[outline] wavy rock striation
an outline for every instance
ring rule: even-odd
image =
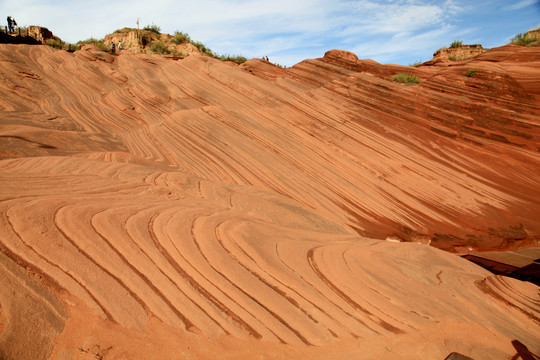
[[[511,45],[491,50],[471,60],[412,68],[357,59],[353,54],[333,49],[320,59],[305,61],[285,70],[257,58],[239,66],[195,55],[178,62],[151,55],[125,53],[116,57],[89,47],[71,54],[43,46],[1,45],[0,202],[0,357],[21,359],[130,358],[247,358],[261,355],[288,358],[443,358],[453,350],[478,359],[514,357],[513,340],[540,354],[540,299],[537,285],[495,276],[455,255],[430,246],[377,240],[389,236],[412,242],[428,242],[444,250],[465,251],[537,245],[540,228],[539,155],[540,51]],[[391,76],[404,72],[417,74],[422,82],[412,87],[390,81]]]

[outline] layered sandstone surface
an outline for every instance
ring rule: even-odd
[[[451,253],[538,245],[540,205],[540,49],[515,46],[496,48],[464,61],[413,67],[379,64],[336,49],[323,58],[304,61],[287,70],[255,58],[240,66],[193,54],[179,62],[154,55],[123,53],[116,57],[89,46],[72,54],[43,46],[0,45],[0,190],[0,357],[10,359],[116,359],[313,358],[360,359],[403,358],[442,359],[453,350],[478,359],[511,358],[520,344],[540,354],[540,299],[537,285],[494,275]],[[415,73],[422,82],[411,87],[389,80],[397,73]]]

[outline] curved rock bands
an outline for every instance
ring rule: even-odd
[[[519,241],[530,244],[538,237],[537,223],[531,217],[540,201],[530,195],[536,193],[537,181],[527,169],[539,167],[536,152],[540,126],[535,116],[539,109],[538,90],[529,80],[536,79],[539,66],[533,52],[509,47],[493,49],[465,62],[408,67],[378,64],[341,51],[331,51],[322,59],[307,60],[289,69],[279,69],[265,62],[254,60],[239,68],[204,57],[191,56],[181,61],[173,61],[157,56],[125,54],[115,58],[91,48],[72,54],[39,47],[1,45],[2,53],[12,51],[2,75],[21,92],[15,98],[10,87],[0,87],[0,91],[12,105],[3,121],[8,126],[0,138],[0,150],[10,157],[53,154],[130,153],[123,161],[144,161],[161,166],[171,165],[208,180],[260,186],[288,196],[356,229],[361,234],[383,238],[400,232],[403,226],[433,240],[432,245],[449,250],[469,247],[481,250],[505,245],[505,237],[491,235],[488,230],[501,223],[508,227],[523,224],[530,236]],[[417,74],[422,82],[417,86],[408,86],[392,82],[389,77],[401,72]],[[260,76],[245,70],[262,68],[276,76]],[[471,76],[466,75],[471,68],[478,70]],[[473,226],[468,218],[480,219]],[[13,142],[25,138],[25,145]],[[15,74],[35,74],[31,78]]]
[[[88,302],[91,307],[92,304],[110,318],[113,319],[112,315],[108,312],[107,308],[103,306],[90,289],[87,288],[82,280],[75,274],[70,273],[68,269],[62,264],[58,264],[47,256],[37,249],[35,244],[29,243],[21,233],[14,227],[16,227],[10,219],[9,210],[17,205],[11,205],[5,212],[5,229],[10,229],[14,236],[10,237],[9,243],[2,244],[2,247],[7,247],[6,254],[14,256],[13,260],[33,269],[44,276],[48,282],[55,285],[56,290],[66,290],[72,294],[80,297]],[[76,288],[70,287],[75,286]]]
[[[255,276],[262,286],[272,290],[274,299],[268,303],[268,297],[251,293],[243,282],[244,275],[235,280],[224,270],[214,264],[217,258],[220,262],[226,259],[247,269],[233,254],[226,251],[218,256],[206,255],[208,243],[222,244],[222,236],[218,240],[214,231],[209,239],[207,231],[213,227],[221,234],[220,225],[201,226],[196,224],[207,222],[201,214],[213,214],[219,218],[231,216],[200,197],[206,194],[198,190],[194,199],[182,201],[182,206],[177,202],[158,200],[162,193],[151,190],[154,185],[166,182],[163,176],[155,174],[150,187],[142,185],[149,175],[136,179],[145,173],[130,171],[136,176],[129,180],[120,171],[109,172],[113,178],[123,178],[123,184],[116,188],[102,180],[103,193],[85,194],[88,187],[75,180],[77,175],[71,176],[55,194],[49,193],[45,197],[36,195],[26,200],[18,199],[5,213],[27,248],[39,255],[40,260],[61,270],[62,274],[46,274],[59,281],[63,275],[71,276],[89,297],[89,306],[99,308],[108,318],[125,326],[142,326],[147,320],[145,313],[154,314],[166,322],[191,329],[197,328],[211,334],[216,326],[226,333],[242,334],[219,318],[230,319],[249,334],[259,338],[269,331],[256,330],[262,326],[269,329],[272,336],[284,342],[311,342],[285,320],[286,313],[278,313],[275,309],[281,298],[295,306],[295,302],[282,291],[278,291],[262,276]],[[23,230],[20,220],[22,213],[43,225]],[[141,204],[130,197],[130,193],[137,195],[147,193],[154,197],[150,203]],[[65,291],[76,294],[81,292],[67,283]],[[42,209],[50,209],[51,218],[38,215]],[[61,196],[60,190],[65,191],[66,186],[71,189],[69,198]],[[25,187],[26,191],[34,187],[29,177]],[[185,247],[187,239],[193,239],[191,250]],[[312,322],[306,311],[301,309],[301,316]],[[219,193],[215,193],[221,203],[232,205],[230,200],[223,202]],[[222,281],[227,282],[232,291],[225,291]],[[192,314],[197,320],[189,320],[183,313]],[[186,220],[185,215],[192,217],[193,226]],[[279,328],[284,328],[294,336],[280,334],[285,330]],[[47,243],[39,242],[42,238],[51,240]],[[268,315],[261,316],[261,310]],[[174,322],[177,317],[181,322]]]
[[[185,257],[194,249],[189,250],[176,241],[172,241],[170,237],[165,233],[161,240],[157,236],[153,229],[155,220],[163,221],[163,217],[154,216],[150,221],[148,229],[154,243],[161,253],[166,257],[168,262],[190,285],[193,289],[201,295],[199,300],[203,305],[208,302],[222,314],[216,314],[214,309],[206,310],[212,312],[212,315],[206,314],[226,333],[237,333],[237,330],[228,330],[224,327],[226,323],[221,325],[216,319],[221,315],[225,315],[229,318],[249,335],[259,339],[263,336],[250,325],[235,313],[240,311],[236,310],[237,303],[232,299],[228,293],[223,291],[209,280],[202,271],[202,267],[191,264],[196,258],[190,256],[191,260]],[[170,223],[174,223],[175,215],[172,214],[167,218],[164,227],[173,229],[177,226],[171,226]],[[220,300],[223,296],[227,300]],[[242,307],[241,311],[246,311]],[[184,263],[183,267],[179,265]],[[202,305],[198,304],[199,308]]]
[[[536,323],[540,326],[540,318],[537,314],[540,309],[539,291],[532,284],[519,282],[513,279],[500,276],[491,276],[476,282],[476,286],[483,292],[510,307],[517,310]]]
[[[46,161],[12,160],[0,163],[4,179],[17,176],[19,183],[0,204],[4,210],[2,231],[13,229],[2,245],[20,256],[46,277],[61,285],[61,291],[79,298],[98,313],[124,327],[144,329],[152,316],[176,328],[215,337],[223,335],[300,345],[323,345],[332,341],[406,335],[435,324],[448,312],[460,317],[458,310],[467,302],[475,282],[483,278],[472,264],[434,249],[408,244],[396,244],[360,238],[344,226],[329,220],[289,199],[261,189],[205,181],[180,173],[164,172],[132,164],[105,163],[89,159],[50,159]],[[506,300],[533,315],[527,319],[534,322],[538,317],[533,293],[507,289],[502,292],[524,294]],[[466,314],[480,324],[494,314],[503,319],[505,303],[494,302],[483,312]],[[508,319],[511,330],[522,319]],[[454,280],[459,272],[469,272],[469,277],[460,276]],[[32,174],[37,172],[44,174],[39,181]],[[483,292],[475,294],[481,302]],[[31,220],[33,227],[23,226]]]
[[[299,310],[312,321],[311,327],[321,326],[317,324],[323,324],[328,327],[328,331],[336,337],[343,332],[343,325],[336,321],[336,319],[328,314],[323,304],[319,304],[320,299],[313,298],[310,294],[306,293],[304,287],[304,281],[300,281],[296,273],[292,276],[286,273],[287,268],[283,268],[278,253],[271,254],[277,258],[273,261],[267,258],[263,258],[244,238],[246,233],[248,225],[246,222],[229,221],[218,225],[216,236],[220,244],[230,256],[236,260],[239,264],[262,283],[271,289],[280,296],[284,298],[293,306]],[[270,265],[269,262],[278,261],[279,267]],[[225,236],[222,234],[236,234],[238,233],[245,235],[235,236]],[[353,333],[347,329],[345,329],[351,336],[358,337]],[[313,308],[313,311],[308,311],[307,308]],[[235,230],[223,230],[232,228]]]
[[[0,280],[0,346],[16,336],[20,341],[0,357],[23,359],[47,358],[38,352],[23,354],[27,324],[11,320],[34,302],[48,318],[32,330],[50,358],[215,358],[216,352],[230,358],[253,358],[275,352],[277,357],[389,358],[442,358],[454,350],[478,359],[515,357],[514,339],[540,354],[540,305],[537,285],[497,276],[443,249],[460,252],[536,245],[539,237],[539,127],[538,50],[520,50],[510,46],[486,51],[474,58],[453,63],[436,61],[416,67],[382,65],[339,50],[284,70],[256,59],[239,66],[198,55],[175,61],[162,57],[124,52],[117,57],[90,46],[72,54],[47,47],[0,45],[0,119],[0,272],[9,276]],[[398,73],[417,74],[421,83],[408,86],[391,80]]]

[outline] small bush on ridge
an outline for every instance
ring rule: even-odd
[[[160,26],[156,25],[152,23],[152,25],[148,25],[143,28],[143,30],[145,30],[153,32],[157,34],[160,34],[161,29]]]
[[[150,44],[149,49],[154,53],[160,54],[161,55],[168,54],[172,53],[171,52],[166,44],[161,41],[155,41]]]
[[[479,69],[470,69],[465,75],[468,77],[472,77],[478,70]]]
[[[207,48],[203,43],[196,41],[198,42],[192,42],[192,43],[201,53],[211,57],[216,57],[216,56],[211,49]]]
[[[401,73],[393,76],[391,78],[392,81],[403,83],[407,85],[412,85],[420,83],[420,80],[418,76],[413,74],[405,74]]]
[[[514,44],[523,46],[527,46],[529,44],[538,40],[535,36],[530,36],[532,35],[528,34],[519,33],[511,39],[511,43]]]
[[[56,39],[52,38],[54,39],[49,39],[46,41],[46,45],[50,46],[57,49],[63,49],[64,47],[64,42],[58,39]]]
[[[459,47],[463,45],[463,41],[459,40],[455,40],[450,44],[450,48],[455,48]]]
[[[174,49],[170,51],[170,55],[174,56],[172,57],[180,58],[182,59],[186,57],[187,55],[183,54],[185,53],[179,52],[175,49]]]
[[[92,44],[99,48],[100,50],[105,51],[110,51],[104,43],[104,41],[105,40],[101,39],[90,38],[85,40],[77,42],[77,46],[78,44],[80,48],[80,45],[85,44]]]
[[[175,31],[172,41],[174,43],[178,45],[184,42],[189,42],[191,43],[192,41],[189,35],[189,34],[183,32]]]
[[[66,50],[72,52],[79,49],[81,45],[77,44],[76,45],[68,43],[67,43],[63,41],[57,37],[53,37],[53,38],[46,41],[46,45],[47,45],[60,50]]]
[[[234,55],[225,54],[217,56],[218,59],[224,61],[230,61],[239,64],[243,63],[247,61],[247,58],[244,57],[239,55]]]
[[[127,27],[126,28],[118,29],[113,32],[115,33],[127,33],[135,30],[137,29]]]

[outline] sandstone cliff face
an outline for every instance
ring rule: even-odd
[[[462,46],[447,48],[442,48],[437,51],[433,54],[433,59],[429,62],[439,61],[446,62],[464,60],[472,58],[485,52],[489,49],[483,49],[482,45],[460,45]]]
[[[27,29],[27,36],[28,36],[32,37],[38,41],[43,44],[46,44],[47,40],[53,39],[54,37],[53,33],[48,29],[43,27],[37,26],[29,26]]]
[[[540,46],[540,29],[534,29],[536,30],[531,30],[529,31],[524,34],[524,38],[529,39],[532,41],[526,46]]]
[[[536,30],[531,30],[526,33],[528,35],[534,37],[538,39],[540,39],[540,29],[534,29]]]
[[[0,45],[0,124],[0,357],[21,359],[124,358],[136,359],[191,358],[254,358],[270,354],[284,358],[443,358],[454,350],[477,359],[510,358],[516,356],[515,340],[540,354],[538,286],[494,275],[455,255],[436,248],[460,252],[538,245],[540,204],[540,64],[539,49],[505,45],[451,65],[439,63],[417,67],[385,66],[338,49],[285,70],[257,58],[239,66],[198,55],[175,61],[160,56],[125,52],[116,57],[89,46],[72,54],[44,46]],[[389,80],[398,73],[415,73],[422,82],[412,87]],[[383,241],[387,236],[410,243]]]

